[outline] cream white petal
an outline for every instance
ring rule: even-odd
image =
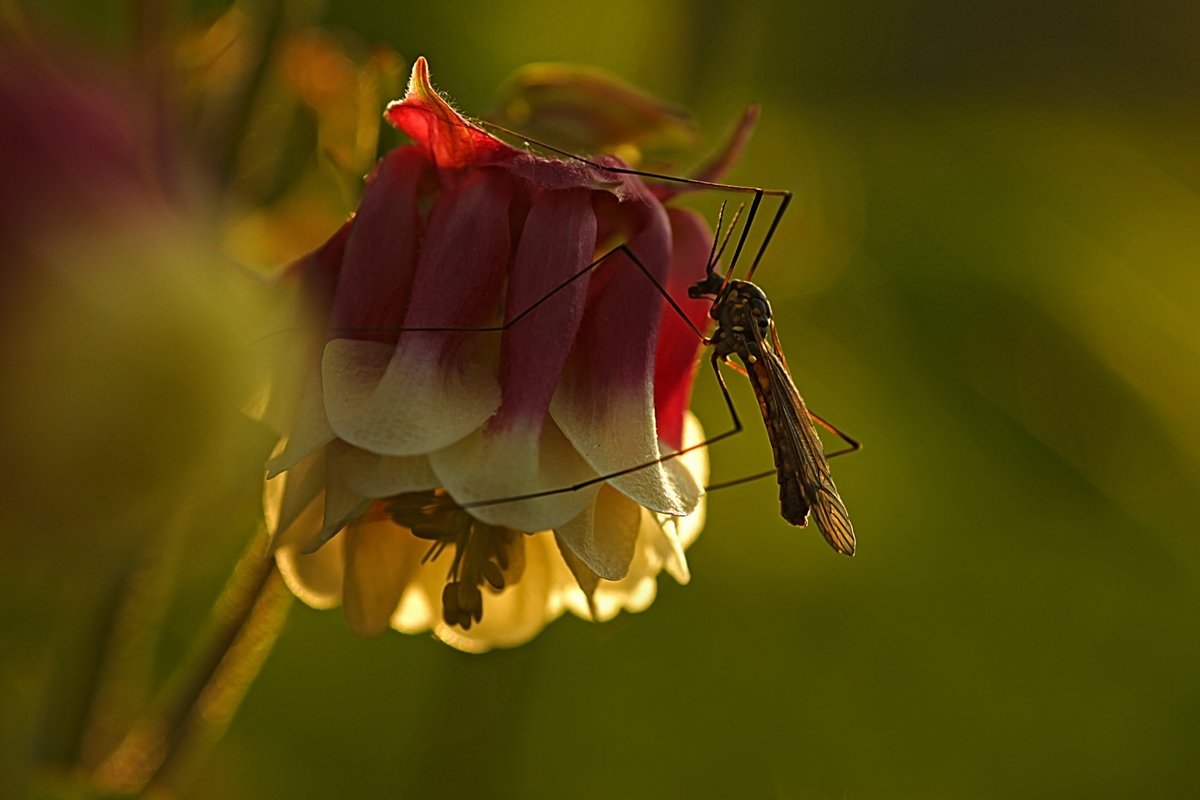
[[[426,456],[388,456],[370,452],[357,447],[347,445],[338,449],[335,460],[335,468],[348,488],[365,497],[382,498],[408,492],[431,490],[441,485]]]
[[[360,448],[385,455],[403,456],[424,454],[445,447],[479,427],[500,405],[500,389],[495,375],[497,336],[471,335],[464,340],[460,356],[452,368],[440,363],[436,348],[426,347],[421,335],[407,334],[398,347],[386,343],[340,339],[330,341],[325,350],[322,365],[326,409],[330,425],[339,438]]]
[[[580,391],[581,387],[568,379],[563,380],[551,403],[551,415],[566,436],[598,474],[610,474],[642,463],[648,466],[611,478],[607,481],[637,503],[660,513],[683,516],[694,509],[703,490],[685,470],[669,462],[652,463],[661,457],[658,440],[647,434],[647,428],[641,424],[631,428],[628,420],[654,419],[654,409],[649,394],[612,390],[604,397],[587,396]]]
[[[596,474],[551,420],[538,431],[522,425],[507,426],[498,431],[477,430],[450,446],[431,454],[430,461],[441,483],[459,504],[525,495],[569,486],[595,478]],[[488,523],[523,531],[538,531],[553,528],[575,517],[591,504],[600,488],[598,483],[582,489],[511,502],[469,508],[471,515]]]
[[[643,508],[605,483],[596,496],[595,501],[573,519],[555,529],[556,533],[580,560],[599,577],[609,580],[619,580],[627,574],[635,552]]]
[[[658,521],[661,525],[659,535],[650,537],[648,545],[652,547],[661,560],[662,566],[679,584],[687,584],[690,580],[690,574],[683,546],[678,535],[679,520],[684,518],[667,517]],[[704,500],[700,505],[695,513],[703,513]]]
[[[344,443],[336,440],[327,446],[324,509],[322,526],[320,531],[313,541],[307,544],[310,549],[314,549],[333,537],[354,519],[367,510],[373,501],[348,487],[336,467],[340,453],[349,446]]]
[[[653,536],[661,535],[661,530],[653,514],[642,508],[638,537],[639,544],[626,576],[618,581],[602,581],[593,596],[592,601],[596,621],[606,621],[614,617],[623,610],[634,614],[644,610],[653,602],[657,592],[657,576],[663,564],[656,550],[650,543]]]
[[[684,551],[698,536],[704,524],[706,513],[706,502],[703,496],[692,513],[682,517],[671,517],[658,520],[661,524],[661,534],[649,536],[649,544],[654,547],[661,559],[663,568],[681,584],[685,584],[691,579]],[[709,471],[707,448],[700,448],[680,455],[673,461],[687,470],[700,485],[708,483]],[[705,433],[697,418],[690,411],[685,415],[682,445],[685,449],[704,441]]]
[[[297,464],[300,460],[319,449],[336,437],[326,418],[321,375],[314,371],[306,385],[288,435],[281,441],[282,445],[267,463],[268,476],[273,477]]]
[[[286,472],[265,481],[263,503],[265,520],[272,539],[272,548],[277,547],[287,533],[303,514],[324,492],[326,466],[324,449],[307,457]]]

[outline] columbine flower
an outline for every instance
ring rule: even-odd
[[[702,525],[706,455],[699,450],[575,490],[486,505],[486,501],[535,495],[650,462],[702,439],[702,430],[687,411],[699,342],[642,273],[621,254],[557,292],[501,333],[411,329],[473,329],[512,321],[621,240],[674,296],[704,275],[712,234],[695,213],[666,207],[641,181],[571,160],[543,158],[510,146],[463,119],[431,87],[425,60],[417,59],[406,97],[390,106],[385,117],[414,141],[385,155],[370,177],[357,213],[328,243],[290,269],[324,320],[327,336],[312,351],[304,388],[269,467],[268,505],[281,570],[297,595],[316,608],[342,604],[350,627],[362,634],[429,629],[456,647],[473,651],[525,642],[565,609],[599,620],[650,604],[661,568],[686,582],[684,550]],[[706,304],[684,301],[697,326],[704,323]]]

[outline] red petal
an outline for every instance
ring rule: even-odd
[[[450,168],[499,164],[520,179],[541,188],[552,189],[586,188],[607,189],[624,198],[622,176],[590,165],[579,159],[539,157],[513,147],[478,127],[459,114],[430,84],[427,61],[422,57],[415,62],[406,97],[401,101],[391,103],[385,113],[387,121],[407,134],[439,168]]]
[[[541,424],[584,315],[590,275],[583,275],[556,293],[505,333],[502,347],[501,376],[503,400],[496,425],[516,419]],[[589,191],[576,189],[564,191],[544,191],[535,196],[525,223],[509,280],[506,302],[506,321],[527,308],[588,266],[595,249],[597,225]]]
[[[684,420],[690,401],[697,365],[697,352],[702,343],[690,326],[664,301],[664,318],[659,330],[655,372],[655,404],[659,438],[677,450],[682,446]],[[688,299],[687,288],[705,277],[713,236],[704,218],[692,209],[668,209],[672,232],[673,249],[667,288],[669,294],[675,298],[695,327],[703,331],[709,321],[710,301]]]
[[[660,456],[654,409],[653,386],[654,359],[663,299],[651,282],[623,253],[611,257],[593,277],[591,297],[564,375],[551,404],[551,414],[564,433],[599,474],[607,474],[656,460]],[[666,211],[639,181],[631,180],[628,187],[639,194],[636,201],[615,207],[628,234],[629,248],[660,284],[665,283],[671,256],[670,228]],[[698,486],[668,461],[631,472],[608,481],[623,493],[652,510],[675,515],[691,512],[698,498]]]
[[[351,338],[395,341],[394,329],[403,321],[416,269],[417,249],[421,231],[417,192],[420,181],[429,164],[418,147],[405,147],[393,150],[382,159],[367,186],[346,245],[331,323],[331,335]]]
[[[412,138],[415,144],[424,149],[429,158],[441,168],[484,165],[522,153],[472,124],[458,113],[431,85],[427,61],[420,56],[414,64],[405,98],[401,101],[391,103],[385,113],[385,120]]]
[[[467,327],[485,324],[499,306],[498,299],[510,258],[509,209],[513,194],[512,180],[502,171],[484,169],[470,172],[463,180],[441,194],[431,210],[409,308],[404,321],[405,327]],[[446,335],[442,334],[418,334],[423,337]]]
[[[630,196],[623,175],[591,165],[579,159],[567,158],[558,159],[544,158],[525,153],[506,160],[499,165],[518,178],[543,189],[562,190],[573,188],[602,189],[610,192],[619,199],[624,200]],[[622,162],[612,158],[613,166],[623,166]],[[602,159],[597,159],[597,163],[603,163]]]
[[[653,357],[663,298],[646,276],[625,254],[615,254],[595,273],[586,315],[576,346],[588,367],[586,380],[597,385],[641,388],[646,386],[652,372]],[[665,209],[638,180],[630,178],[626,185],[638,196],[629,202],[616,205],[614,213],[605,213],[613,208],[602,194],[597,199],[607,207],[601,210],[627,238],[628,247],[651,275],[662,285],[666,283],[671,256],[670,223]]]
[[[333,340],[326,347],[322,364],[326,412],[331,426],[340,438],[370,452],[398,456],[422,454],[447,446],[482,425],[498,409],[500,396],[494,364],[499,343],[495,333],[408,332],[402,335],[396,347],[380,342]],[[460,182],[439,197],[430,213],[404,325],[410,328],[474,328],[494,322],[510,256],[510,224],[511,178],[501,170],[470,170]]]

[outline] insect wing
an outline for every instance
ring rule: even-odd
[[[788,371],[782,356],[770,343],[760,340],[763,364],[768,374],[773,404],[786,419],[773,427],[776,432],[782,429],[782,435],[788,437],[786,445],[792,450],[799,473],[799,483],[820,531],[831,546],[840,553],[854,555],[856,539],[848,513],[833,481],[820,438],[810,419],[806,406]]]

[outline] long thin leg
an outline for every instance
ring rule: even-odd
[[[664,456],[605,475],[597,477],[565,487],[503,498],[461,504],[461,508],[468,509],[533,499],[577,490],[659,464],[687,453],[710,445],[737,434],[744,429],[718,365],[719,357],[715,350],[711,357],[711,362],[734,427],[717,435]]]
[[[859,450],[863,446],[860,442],[834,426],[808,409],[808,416],[827,430],[841,438],[849,446],[825,455],[826,459],[832,458]],[[777,469],[771,469],[740,478],[708,485],[705,490],[709,492],[754,481],[777,474]],[[742,374],[748,376],[746,370],[732,361],[725,363]],[[777,333],[775,342],[778,343]],[[780,353],[782,359],[782,351]]]
[[[479,121],[482,126],[521,140],[525,143],[586,164],[595,168],[616,174],[627,174],[658,181],[702,187],[707,189],[755,195],[730,265],[730,273],[734,269],[741,254],[759,207],[764,196],[780,197],[780,203],[748,271],[746,281],[751,279],[768,247],[792,198],[792,191],[786,190],[766,189],[683,177],[608,165],[596,160],[581,156],[534,139],[491,122]]]
[[[859,450],[862,446],[860,442],[846,434],[814,413],[809,411],[810,418],[831,432],[843,439],[849,446],[825,455],[827,460]],[[777,475],[777,469],[772,469],[739,478],[712,484],[705,487],[706,492],[710,492],[731,487]]]
[[[329,327],[328,331],[339,333],[393,333],[398,334],[412,332],[437,333],[500,333],[506,331],[525,318],[557,294],[582,277],[598,268],[615,255],[622,252],[644,274],[690,329],[702,341],[707,342],[707,338],[695,325],[674,299],[626,244],[622,243],[570,276],[549,292],[516,314],[505,323],[493,326],[465,327],[397,327],[379,328],[357,327]]]
[[[707,493],[759,480],[768,477],[777,475],[777,469],[772,469],[735,479],[707,485],[705,488]]]
[[[841,438],[848,446],[832,453],[825,454],[827,459],[857,451],[862,448],[861,442],[842,431],[816,414],[808,410],[809,417],[830,432]]]
[[[780,204],[768,228],[767,232],[751,266],[747,273],[746,280],[750,281],[758,267],[761,260],[780,223],[783,216],[791,202],[793,194],[789,191],[783,193]]]

